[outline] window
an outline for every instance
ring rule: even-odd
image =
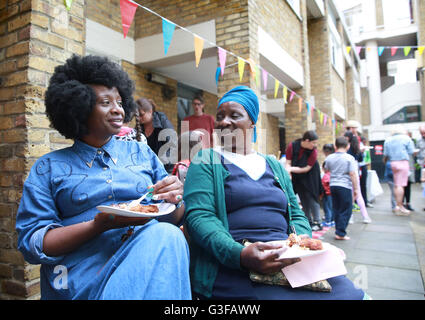
[[[340,36],[337,31],[336,27],[334,24],[333,20],[329,17],[328,22],[328,23],[330,31],[331,53],[331,58],[332,64],[335,69],[340,76],[344,79],[344,63],[343,59],[344,59],[342,47],[342,41]]]
[[[420,121],[421,116],[420,111],[420,106],[416,105],[417,106],[408,106],[401,109],[397,112],[391,116],[384,120],[384,124],[392,124],[401,123],[412,122],[416,122]]]
[[[385,27],[394,28],[403,26],[407,26],[411,24],[412,17],[411,16],[411,5],[410,0],[382,0]]]
[[[417,77],[416,73],[417,65],[416,59],[408,59],[404,60],[399,60],[390,62],[387,64],[388,76],[394,77],[394,84],[399,85],[406,83],[413,83],[417,82]]]

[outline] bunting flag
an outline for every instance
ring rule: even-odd
[[[378,53],[380,57],[385,49],[385,47],[378,47]]]
[[[138,5],[128,0],[120,0],[120,7],[121,11],[122,23],[124,38],[126,38],[126,36],[134,18],[135,13],[138,6]],[[73,1],[71,0],[65,0],[66,3],[70,3]]]
[[[356,50],[357,54],[360,54],[362,49],[362,47],[358,46],[357,45]]]
[[[310,103],[308,102],[306,102],[307,112],[307,114],[310,114]]]
[[[322,124],[323,125],[324,120],[323,122],[324,118],[324,113],[320,112],[319,116],[319,120],[320,124]]]
[[[256,70],[255,67],[256,65],[254,61],[250,58],[248,59],[247,59],[249,66],[250,70],[250,74],[253,80],[254,79],[255,79]]]
[[[241,59],[243,58],[238,57],[238,68],[240,80],[241,83],[242,81],[242,80],[244,72],[245,64],[245,60]]]
[[[422,46],[418,48],[418,51],[419,55],[422,55],[424,51],[425,47],[425,46]]]
[[[260,70],[258,65],[256,65],[256,69],[255,76],[256,74],[255,80],[256,78],[256,84],[258,89],[261,89],[261,81]]]
[[[284,85],[283,88],[283,96],[284,102],[285,104],[289,101],[287,99],[288,91],[287,87]]]
[[[163,41],[164,39],[164,51],[165,55],[167,55],[169,46],[170,46],[173,35],[175,28],[175,24],[165,19],[162,19]],[[122,0],[120,1],[124,1],[126,0]]]
[[[299,109],[299,113],[301,113],[302,109],[303,100],[300,96],[298,102]]]
[[[351,46],[347,46],[346,48],[347,52],[348,55],[351,51],[352,47]]]
[[[398,49],[398,47],[391,47],[391,56],[394,56],[396,53]]]
[[[204,39],[201,38],[195,35],[194,38],[194,47],[195,51],[196,67],[198,68],[200,60],[202,55],[204,43]]]
[[[295,92],[293,91],[291,91],[290,98],[289,97],[289,102],[293,102],[292,101],[295,95]]]
[[[217,67],[216,73],[215,76],[216,85],[218,85],[218,82],[221,71],[221,67]]]
[[[224,75],[224,71],[226,63],[226,61],[227,51],[219,47],[218,50],[219,61],[220,65],[221,73],[222,77]]]
[[[277,96],[278,91],[279,87],[279,83],[280,84],[278,80],[276,79],[275,78],[275,83],[274,98],[278,97]]]
[[[404,55],[406,56],[410,53],[411,49],[411,47],[405,47],[404,50]]]
[[[263,90],[267,90],[268,78],[268,72],[264,69],[262,69],[263,86]]]
[[[73,0],[64,0],[64,4],[65,4],[67,10],[70,11],[72,3]]]
[[[326,126],[327,122],[328,116],[329,115],[325,114],[323,116],[323,125]]]

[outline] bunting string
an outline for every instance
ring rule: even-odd
[[[261,90],[261,81],[262,79],[264,91],[268,89],[268,76],[274,78],[274,98],[277,98],[281,86],[284,105],[291,102],[298,97],[298,109],[301,114],[304,105],[306,106],[307,116],[313,117],[316,110],[318,122],[324,126],[334,127],[337,133],[342,127],[342,123],[325,113],[282,83],[275,77],[259,65],[254,62],[251,58],[245,59],[232,52],[225,49],[182,26],[175,23],[157,13],[149,8],[137,3],[132,0],[120,0],[123,29],[124,36],[125,38],[131,25],[136,7],[139,7],[161,19],[162,23],[164,42],[164,52],[166,56],[176,27],[188,33],[192,34],[194,38],[195,64],[197,69],[201,60],[202,53],[205,43],[218,49],[217,53],[218,55],[219,65],[216,70],[215,75],[216,84],[218,85],[219,78],[224,76],[225,68],[229,68],[237,65],[240,82],[242,82],[246,63],[249,67],[250,75],[255,82],[256,86]],[[412,50],[418,50],[419,56],[424,53],[425,46],[377,46],[378,54],[381,56],[386,49],[390,49],[393,57],[399,49],[403,49],[405,56],[409,55]],[[346,51],[348,54],[354,49],[359,55],[362,50],[370,50],[374,47],[358,46],[352,47],[346,45]],[[226,66],[226,61],[229,56],[234,57],[237,62]],[[72,1],[66,0],[67,8]]]

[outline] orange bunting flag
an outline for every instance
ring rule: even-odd
[[[120,7],[121,11],[122,23],[124,38],[126,38],[126,36],[134,18],[135,13],[138,6],[138,5],[131,1],[127,0],[120,0]]]
[[[276,98],[278,93],[279,85],[280,84],[278,80],[276,78],[275,80],[275,87],[274,94],[274,98]]]
[[[255,79],[256,74],[256,70],[255,66],[256,66],[255,62],[250,58],[248,59],[247,60],[249,64],[250,72],[250,76],[251,74],[252,79]]]
[[[195,51],[196,67],[198,68],[200,60],[202,55],[204,42],[204,39],[201,38],[195,35],[194,38],[194,47]]]
[[[298,101],[299,109],[300,114],[302,110],[302,108],[303,98],[302,100],[301,96]]]
[[[242,82],[243,74],[244,74],[245,62],[242,58],[238,57],[238,68],[240,80],[240,82]]]

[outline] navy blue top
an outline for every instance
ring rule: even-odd
[[[288,224],[285,219],[287,204],[287,200],[286,195],[275,180],[271,168],[266,163],[266,170],[262,177],[257,180],[253,180],[250,176],[236,165],[222,163],[230,173],[224,185],[226,206],[228,216],[229,230],[234,240],[240,242],[245,239],[251,242],[281,240],[287,239]]]

